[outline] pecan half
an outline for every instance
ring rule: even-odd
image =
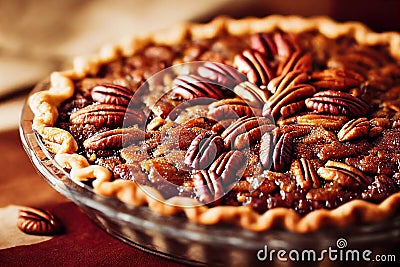
[[[296,71],[309,72],[312,70],[312,57],[311,53],[304,53],[300,51],[296,51],[288,57],[279,64],[277,69],[276,72],[276,76],[285,75],[292,71]]]
[[[327,89],[334,90],[338,91],[343,90],[347,91],[354,87],[358,86],[365,80],[363,76],[356,72],[350,70],[340,69],[327,69],[317,72],[313,72],[311,75],[311,81],[314,86],[320,89],[326,90]]]
[[[311,133],[312,128],[307,126],[296,126],[294,127],[290,125],[285,125],[280,128],[277,128],[274,132],[274,140],[273,142],[275,145],[273,153],[273,162],[275,171],[282,171],[288,168],[290,164],[292,158],[293,146],[293,139],[301,137]]]
[[[146,123],[146,116],[142,110],[138,109],[131,109],[129,106],[126,110],[126,114],[125,114],[123,126],[126,127],[130,127],[136,125],[142,125]]]
[[[290,125],[294,124],[312,126],[321,126],[326,129],[331,130],[336,130],[340,128],[347,121],[347,117],[345,116],[338,116],[318,114],[306,114],[304,115],[300,115],[283,120],[279,120],[278,123],[279,126]]]
[[[196,70],[201,77],[207,78],[227,88],[231,89],[238,84],[247,80],[246,76],[239,72],[231,66],[219,63],[211,62],[206,62]]]
[[[297,126],[291,125],[284,125],[278,129],[277,132],[278,134],[282,134],[287,133],[293,138],[301,137],[306,135],[312,132],[313,128],[313,127],[305,125],[295,125]]]
[[[112,104],[125,106],[129,105],[133,97],[133,92],[128,88],[119,85],[111,84],[102,84],[94,87],[91,91],[91,96],[94,101],[105,104]],[[134,104],[139,103],[136,100]]]
[[[241,177],[239,172],[246,164],[246,157],[239,151],[228,151],[230,152],[225,152],[218,157],[211,166],[209,170],[205,170],[197,171],[192,174],[193,183],[195,187],[195,191],[196,195],[200,201],[208,203],[217,200],[230,190],[238,180]]]
[[[272,35],[271,34],[263,33],[259,33],[251,36],[250,41],[250,47],[255,50],[265,55],[269,60],[273,60],[278,53],[277,45],[276,44]]]
[[[390,128],[391,126],[390,120],[387,118],[373,118],[369,121],[370,127],[369,136],[371,137],[375,137],[382,133],[383,131],[384,130]]]
[[[325,165],[325,167],[320,167],[317,171],[318,175],[322,178],[329,181],[333,181],[345,187],[356,189],[360,186],[363,187],[367,187],[371,182],[365,174],[358,169],[354,167],[341,162],[333,161],[329,160]]]
[[[208,170],[196,171],[192,176],[195,194],[199,200],[204,203],[208,203],[213,202],[221,198],[225,194],[225,190],[223,185],[221,181],[216,173]]]
[[[289,56],[295,52],[296,51],[300,50],[299,44],[295,34],[278,32],[273,35],[273,36],[277,49],[277,54],[281,59]]]
[[[109,130],[105,132],[99,133],[85,140],[83,144],[86,149],[97,150],[108,150],[119,149],[123,147],[126,147],[135,142],[142,141],[149,136],[147,133],[137,128],[125,128],[121,129],[117,129]]]
[[[267,87],[269,91],[273,94],[279,93],[289,87],[296,85],[305,83],[309,80],[309,76],[306,72],[300,71],[291,71],[285,75],[281,75],[272,79],[268,84]]]
[[[271,114],[275,119],[282,117],[284,118],[294,114],[302,109],[305,105],[305,99],[315,94],[316,90],[312,85],[304,84],[299,84],[294,86],[290,86],[281,91],[274,94],[266,103],[263,108],[263,115]]]
[[[272,163],[272,155],[274,143],[273,137],[272,133],[268,132],[263,134],[260,141],[259,156],[259,160],[263,167],[268,170],[271,167]]]
[[[188,166],[198,170],[207,169],[215,159],[223,152],[224,148],[224,143],[222,138],[210,132],[204,132],[206,133],[199,134],[191,143],[186,153],[184,163]]]
[[[183,98],[181,99],[189,100],[198,98],[203,97],[215,99],[219,99],[224,98],[224,94],[231,92],[228,90],[222,90],[220,84],[219,86],[216,82],[206,78],[195,75],[180,75],[173,80],[172,87],[172,93],[177,96]]]
[[[348,93],[337,91],[330,90],[326,91],[323,91],[315,94],[312,98],[306,99],[305,103],[308,109],[313,110],[318,113],[325,113],[333,115],[346,115],[350,117],[358,117],[363,116],[369,112],[369,105],[364,101],[360,99],[355,97]]]
[[[276,128],[269,118],[261,117],[242,117],[225,129],[221,135],[224,140],[225,148],[228,149],[232,147],[236,149],[242,149],[251,145],[260,140],[264,133],[269,132]]]
[[[295,51],[299,49],[297,42],[294,34],[278,32],[273,34],[261,33],[256,34],[250,37],[250,44],[251,48],[260,52],[266,55],[268,59],[272,60],[276,57],[281,58],[285,58],[292,54]]]
[[[49,211],[42,209],[32,208],[28,207],[24,207],[19,210],[18,219],[17,225],[20,230],[28,234],[37,235],[53,235],[61,233],[63,229],[63,225],[61,221]]]
[[[248,105],[252,107],[261,109],[264,104],[267,100],[269,96],[268,90],[264,90],[260,88],[252,83],[251,83],[247,81],[241,83],[236,86],[233,90],[235,94],[246,101]]]
[[[185,179],[189,177],[190,172],[184,169],[179,168],[175,163],[170,161],[167,157],[155,157],[157,158],[152,158],[141,162],[140,164],[143,170],[145,170],[148,175],[148,180],[153,183],[158,184],[162,184],[166,182],[171,183],[175,185],[182,185]]]
[[[239,172],[246,164],[247,159],[243,153],[237,150],[233,150],[231,151],[222,153],[212,164],[209,169],[211,172],[215,172],[221,179],[224,185],[230,185],[234,182],[237,181],[240,176]]]
[[[213,103],[208,106],[209,110],[207,116],[213,119],[218,120],[235,119],[240,117],[247,116],[261,115],[261,109],[252,108],[248,105],[246,101],[238,98],[227,98],[229,99],[224,99]]]
[[[282,116],[282,118],[285,118],[295,114],[301,111],[305,106],[305,104],[303,100],[301,100],[296,102],[287,104],[287,105],[281,108],[280,112]],[[265,114],[264,115],[265,117]]]
[[[368,136],[369,132],[370,125],[368,119],[364,117],[363,118],[353,119],[347,122],[337,134],[339,141],[347,141],[358,138],[366,136]]]
[[[300,126],[301,125],[322,126],[323,128],[333,130],[340,128],[345,122],[348,119],[344,116],[320,115],[318,114],[308,114],[301,116],[297,117],[297,122]]]
[[[267,60],[265,56],[258,51],[246,49],[240,55],[236,55],[234,59],[234,65],[238,70],[246,75],[249,81],[259,86],[266,86],[271,79],[275,76],[274,70],[269,65]]]
[[[279,172],[283,171],[289,167],[292,158],[293,150],[293,140],[290,134],[291,133],[285,133],[276,138],[278,139],[275,143],[276,143],[273,154],[273,162],[274,170],[278,172]]]
[[[298,160],[293,161],[291,166],[290,169],[291,173],[295,176],[297,184],[303,189],[318,188],[320,187],[320,182],[317,173],[314,168],[310,160],[303,158],[301,158]]]
[[[74,124],[91,124],[98,127],[104,126],[111,127],[121,127],[125,119],[127,124],[143,123],[145,116],[141,110],[135,110],[124,107],[126,106],[122,106],[107,104],[92,104],[76,111],[71,114],[70,118],[70,122]]]

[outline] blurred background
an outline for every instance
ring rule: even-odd
[[[257,16],[261,17],[271,14],[296,14],[304,16],[326,15],[340,21],[351,20],[357,20],[363,22],[376,31],[385,31],[389,30],[400,31],[400,0],[283,0],[275,1],[243,0],[129,0],[18,0],[0,0],[0,130],[16,128],[18,122],[20,110],[27,93],[34,84],[69,60],[76,55],[88,54],[97,50],[102,44],[118,40],[125,36],[158,29],[167,28],[181,21],[187,21],[206,22],[219,15],[227,15],[236,18],[248,16]]]

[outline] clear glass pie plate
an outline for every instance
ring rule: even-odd
[[[286,260],[296,265],[300,260],[312,261],[317,265],[323,263],[334,264],[355,261],[349,257],[357,250],[359,256],[364,265],[370,264],[375,266],[377,262],[374,257],[378,255],[395,255],[400,262],[400,214],[387,221],[378,224],[358,226],[341,229],[324,229],[308,234],[297,234],[289,231],[279,230],[268,231],[260,233],[247,231],[231,225],[225,225],[205,226],[192,223],[182,216],[175,216],[165,217],[153,214],[147,207],[137,207],[129,206],[115,199],[100,196],[94,193],[90,187],[82,183],[70,180],[68,172],[64,170],[54,161],[52,156],[43,146],[38,135],[32,129],[32,122],[33,114],[26,103],[22,111],[20,126],[20,134],[23,145],[34,166],[49,184],[57,191],[72,201],[82,209],[92,221],[111,235],[132,246],[160,256],[169,258],[186,264],[197,265],[253,266],[258,265],[269,265],[272,261],[280,265]],[[48,82],[42,82],[36,86],[33,92],[48,89]],[[370,261],[362,259],[362,253],[366,250],[372,251],[369,257]],[[333,255],[329,255],[329,250],[337,250]],[[313,254],[308,251],[316,251],[315,258]],[[278,256],[280,250],[284,251]]]

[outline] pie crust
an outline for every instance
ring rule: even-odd
[[[136,184],[135,182],[121,179],[112,180],[112,173],[105,167],[90,164],[86,158],[75,153],[79,147],[73,136],[68,132],[54,126],[59,115],[57,109],[62,102],[72,97],[75,89],[73,81],[97,73],[101,65],[108,63],[122,56],[129,56],[149,44],[171,45],[179,43],[189,36],[193,40],[212,38],[224,32],[234,36],[279,30],[290,33],[299,33],[307,31],[316,31],[329,38],[337,38],[341,36],[352,36],[360,44],[371,45],[386,44],[391,55],[395,60],[400,61],[400,34],[395,32],[379,33],[373,32],[362,24],[357,22],[339,23],[325,17],[304,18],[296,16],[280,16],[275,15],[262,18],[248,18],[237,20],[226,17],[219,17],[206,24],[185,23],[169,30],[138,37],[128,38],[118,44],[114,44],[103,47],[97,54],[74,59],[73,69],[51,73],[49,90],[37,92],[29,97],[29,105],[34,114],[33,127],[47,143],[51,152],[55,154],[55,159],[59,165],[70,170],[70,178],[81,181],[93,180],[93,190],[103,196],[114,197],[127,204],[135,206],[147,205],[151,211],[164,216],[180,213],[184,213],[191,222],[208,225],[223,223],[235,224],[245,229],[253,231],[263,231],[275,228],[283,228],[294,232],[305,233],[314,231],[324,227],[344,227],[364,223],[371,223],[387,219],[395,213],[400,204],[400,193],[396,193],[388,197],[378,205],[362,200],[352,200],[332,210],[319,209],[302,216],[292,209],[284,208],[273,208],[261,214],[246,206],[219,206],[209,207],[202,205],[195,199],[184,197],[174,197],[164,200],[163,196],[154,188]]]

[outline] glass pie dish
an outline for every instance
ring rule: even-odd
[[[93,192],[92,188],[84,183],[73,180],[69,177],[69,173],[59,166],[55,161],[52,154],[46,150],[39,136],[32,128],[33,114],[26,103],[22,111],[20,126],[20,135],[23,146],[36,169],[53,188],[79,206],[94,223],[114,237],[132,246],[154,254],[187,264],[196,265],[213,265],[246,266],[263,265],[272,261],[278,262],[286,259],[295,263],[301,260],[302,251],[316,251],[311,256],[307,253],[305,260],[310,260],[316,263],[326,262],[334,259],[320,251],[335,249],[336,253],[356,250],[361,254],[366,250],[372,251],[369,257],[370,262],[365,259],[365,264],[372,263],[376,264],[373,259],[376,255],[396,255],[400,242],[400,213],[387,221],[379,223],[353,227],[330,229],[322,229],[312,233],[300,234],[282,230],[272,230],[259,233],[250,231],[231,225],[222,225],[208,226],[191,223],[185,217],[180,215],[164,217],[153,213],[146,207],[135,207],[125,204],[114,198],[104,197]],[[49,89],[49,85],[48,80],[38,84],[31,93]],[[289,251],[297,250],[300,258],[287,258]],[[273,251],[283,250],[287,253],[278,257]],[[340,258],[344,261],[357,260],[348,258]]]

